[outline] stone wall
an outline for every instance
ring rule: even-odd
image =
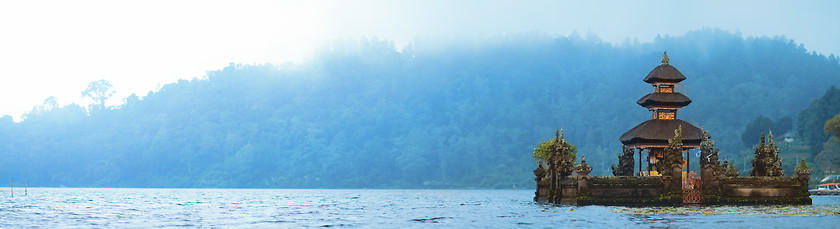
[[[672,205],[681,203],[681,196],[667,191],[665,182],[662,177],[610,176],[580,176],[578,177],[571,176],[560,179],[557,183],[559,187],[556,195],[552,195],[548,180],[544,180],[538,183],[535,201],[563,204],[592,205]]]
[[[666,190],[664,179],[660,177],[611,176],[603,177],[590,177],[588,181],[588,190],[581,190],[580,194],[577,198],[577,204],[582,205],[667,205],[673,204],[671,194]]]
[[[541,202],[582,205],[617,205],[621,206],[670,205],[682,205],[682,193],[679,189],[674,190],[671,177],[605,176],[569,176],[558,179],[555,195],[551,193],[548,180],[542,180],[538,185],[535,200]],[[702,193],[702,205],[743,205],[766,204],[811,204],[811,199],[807,190],[807,177],[715,177],[716,182],[707,182]]]
[[[554,176],[556,180],[551,183],[551,178],[538,176],[538,182],[535,200],[563,204],[592,205],[619,205],[623,206],[644,205],[683,205],[682,172],[676,165],[670,173],[659,176],[648,177],[642,176],[587,176],[592,169],[582,160],[581,165],[576,168],[577,176]],[[765,176],[741,177],[723,177],[710,166],[704,166],[701,170],[703,186],[700,195],[700,203],[706,205],[728,204],[737,205],[768,204],[811,204],[811,199],[808,190],[808,181],[811,170],[806,167],[797,168],[795,177]],[[687,203],[694,203],[696,191],[686,191]]]
[[[719,178],[719,187],[709,187],[711,190],[704,190],[704,204],[734,204],[738,205],[751,204],[811,204],[811,199],[807,190],[807,182],[802,182],[798,177],[768,177],[723,177]]]
[[[578,178],[573,176],[569,176],[565,177],[559,178],[556,183],[560,186],[553,189],[550,187],[551,183],[547,178],[537,183],[537,191],[535,197],[535,201],[542,202],[569,204],[576,204],[575,200],[578,192]],[[552,193],[552,190],[557,190],[556,193]]]

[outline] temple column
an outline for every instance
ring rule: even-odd
[[[639,163],[637,176],[642,176],[642,153],[643,149],[639,149],[638,151],[639,153]]]
[[[650,176],[650,172],[654,170],[655,168],[654,169],[655,163],[653,166],[651,163],[652,158],[654,158],[656,157],[655,152],[653,152],[652,148],[648,148],[647,151],[648,151],[648,155],[646,160],[647,164],[647,171],[649,176]]]
[[[690,172],[690,149],[686,149],[685,152],[686,150],[686,171],[687,173]]]

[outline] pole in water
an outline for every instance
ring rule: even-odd
[[[11,179],[10,190],[11,188],[11,197],[14,197],[13,184],[13,176]]]
[[[27,187],[27,179],[25,178],[24,188],[25,192],[25,196],[29,195],[28,194]]]

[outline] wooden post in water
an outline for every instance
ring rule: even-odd
[[[11,193],[11,197],[14,197],[13,184],[13,178],[12,176],[10,185]]]
[[[25,196],[29,195],[28,194],[27,185],[27,179],[25,178],[24,188],[25,192]]]

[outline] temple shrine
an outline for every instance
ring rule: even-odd
[[[653,87],[653,92],[642,97],[637,103],[651,112],[651,119],[639,124],[620,136],[623,152],[618,154],[619,166],[612,165],[612,176],[589,176],[593,170],[582,155],[586,152],[577,152],[576,147],[564,139],[562,131],[556,131],[554,139],[539,144],[532,156],[539,162],[534,172],[537,185],[534,200],[541,202],[583,205],[672,205],[695,204],[717,205],[726,204],[740,205],[757,204],[812,204],[808,191],[808,180],[812,171],[803,160],[794,170],[794,176],[786,177],[778,157],[779,149],[773,142],[771,133],[767,145],[763,133],[755,150],[755,157],[752,161],[753,168],[747,177],[741,177],[739,171],[726,161],[721,164],[718,160],[719,149],[715,148],[708,132],[677,118],[678,111],[692,102],[688,97],[676,91],[676,86],[687,78],[682,73],[670,64],[668,54],[664,52],[660,63],[642,80]],[[689,173],[690,149],[700,150],[699,168],[700,176]],[[637,168],[633,160],[637,151],[639,160]],[[577,155],[581,155],[580,162],[576,163]],[[647,161],[647,167],[643,167],[643,161]]]
[[[691,149],[699,148],[703,131],[693,125],[677,118],[678,111],[692,102],[688,97],[676,91],[676,86],[686,78],[682,73],[670,64],[668,54],[664,52],[660,65],[656,67],[642,80],[652,85],[653,93],[647,94],[637,101],[639,105],[648,109],[652,114],[652,118],[634,127],[622,135],[619,139],[624,146],[639,150],[639,168],[642,169],[642,152],[647,149],[647,156],[648,166],[646,171],[640,171],[637,175],[656,176],[661,176],[656,167],[656,162],[664,157],[664,150],[669,144],[668,139],[673,138],[675,130],[681,127],[683,148],[686,153]],[[688,160],[682,166],[688,169]]]

